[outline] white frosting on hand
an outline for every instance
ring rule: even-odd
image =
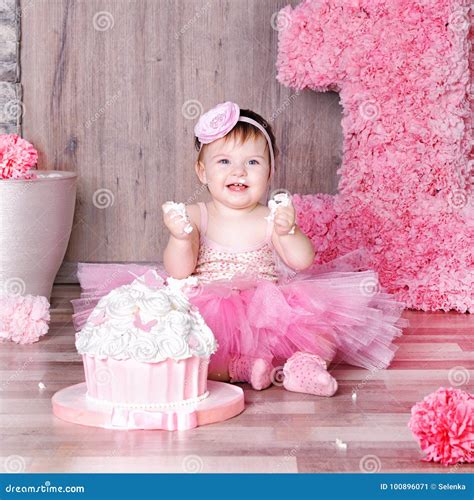
[[[269,221],[273,221],[275,217],[276,211],[279,206],[285,207],[289,206],[291,202],[291,198],[289,194],[285,192],[281,192],[274,195],[268,202],[268,206],[270,209],[270,213],[265,219]]]
[[[192,232],[193,228],[191,224],[189,224],[189,219],[186,210],[185,203],[176,203],[172,201],[167,201],[163,206],[163,211],[166,213],[173,211],[177,213],[187,224],[184,228],[184,232],[188,234]]]
[[[84,328],[76,334],[76,348],[80,354],[87,354],[99,357],[110,357],[118,360],[133,359],[140,362],[159,362],[169,358],[176,359],[185,359],[193,356],[208,357],[217,350],[217,345],[214,335],[196,308],[192,306],[184,293],[177,285],[194,285],[190,280],[173,280],[170,285],[159,288],[148,286],[139,278],[130,284],[115,289],[101,299],[91,314]]]

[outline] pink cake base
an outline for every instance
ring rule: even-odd
[[[209,359],[194,356],[183,360],[168,359],[164,361],[152,363],[138,362],[132,359],[118,360],[111,358],[101,359],[84,353],[82,357],[89,396],[99,400],[105,400],[112,403],[133,404],[160,404],[196,398],[204,394],[207,389],[207,379]]]
[[[158,411],[129,409],[93,402],[86,398],[87,387],[85,383],[76,384],[56,392],[52,398],[53,413],[59,418],[72,423],[90,426],[121,430],[157,429],[168,430],[185,430],[200,426],[227,420],[241,413],[245,408],[243,390],[239,387],[226,383],[208,380],[209,397],[191,407],[170,411]]]

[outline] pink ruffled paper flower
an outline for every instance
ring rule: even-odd
[[[445,388],[441,387],[413,406],[411,410],[411,418],[408,425],[416,439],[419,441],[421,448],[426,454],[424,461],[440,462],[445,465],[453,465],[459,463],[472,463],[474,459],[474,396],[459,389]]]
[[[36,149],[27,141],[15,134],[0,134],[0,179],[31,179],[37,177],[32,170],[36,164],[38,157]]]
[[[219,104],[202,115],[195,126],[194,131],[196,136],[202,144],[208,144],[218,139],[223,137],[234,128],[240,117],[240,109],[238,105],[232,102],[228,101],[227,102]]]
[[[334,196],[334,221],[325,225],[317,220],[324,213],[316,202],[299,222],[308,232],[322,261],[330,260],[332,249],[343,255],[356,249],[366,248],[383,285],[409,308],[425,310],[457,310],[464,313],[473,309],[471,233],[474,207],[471,200],[474,123],[470,95],[474,62],[470,48],[474,39],[474,30],[470,29],[469,4],[468,0],[383,2],[364,0],[308,0],[284,7],[277,15],[278,35],[277,78],[279,82],[295,90],[309,89],[318,92],[335,91],[339,93],[342,112],[343,143],[338,194]],[[311,213],[318,222],[311,223]]]
[[[46,297],[29,295],[24,296],[20,295],[5,295],[0,298],[0,339],[11,340],[20,344],[28,344],[38,341],[40,337],[46,334],[49,329],[50,314],[49,309],[50,305]]]

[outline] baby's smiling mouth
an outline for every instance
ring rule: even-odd
[[[240,192],[244,191],[249,187],[244,183],[231,183],[226,185],[226,187],[230,190],[234,192]]]

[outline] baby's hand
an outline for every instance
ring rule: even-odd
[[[193,227],[189,221],[184,204],[179,204],[172,202],[167,202],[162,205],[164,223],[170,232],[176,239],[187,240],[191,239],[191,234],[193,230]]]
[[[288,206],[279,205],[276,209],[274,220],[274,229],[277,235],[281,236],[284,235],[292,234],[292,229],[294,233],[295,219],[295,209],[290,199]]]

